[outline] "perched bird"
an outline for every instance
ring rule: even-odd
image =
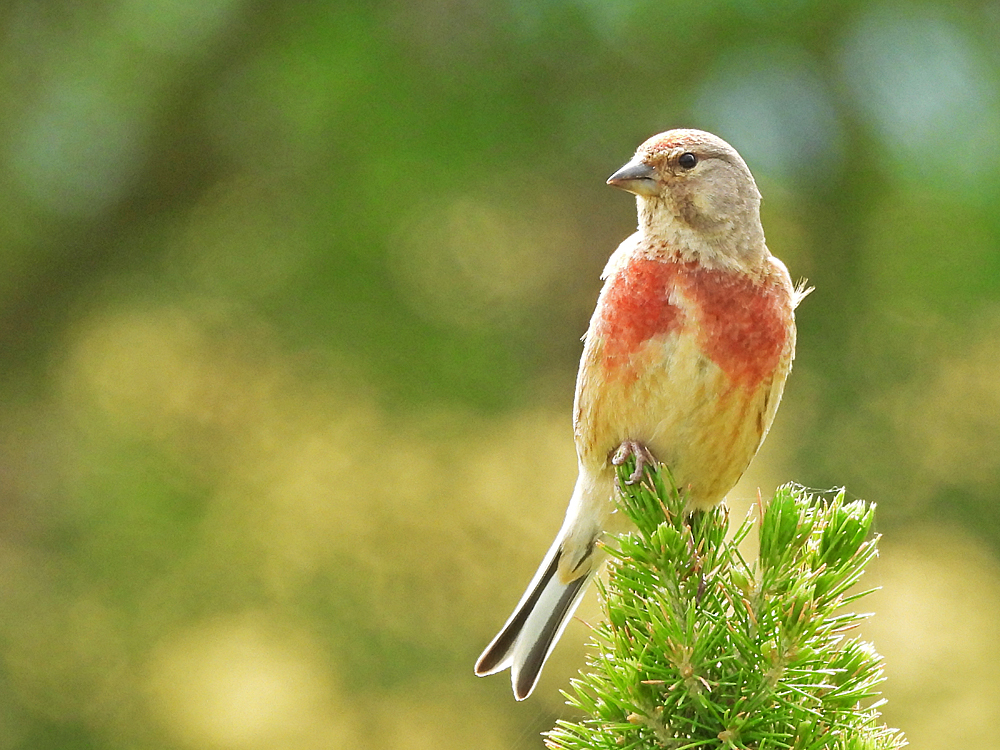
[[[574,431],[580,473],[561,529],[509,620],[479,658],[474,671],[482,677],[510,667],[514,697],[522,701],[532,692],[543,666],[603,559],[598,542],[604,532],[617,530],[613,499],[616,466],[634,454],[638,465],[629,482],[638,481],[644,464],[656,459],[670,469],[691,510],[708,509],[721,501],[746,470],[772,423],[795,352],[794,309],[808,291],[793,285],[785,266],[768,252],[759,216],[760,194],[746,163],[730,145],[710,133],[679,128],[652,137],[606,182],[637,196],[638,230],[615,250],[602,275],[604,284],[587,332],[576,385]]]

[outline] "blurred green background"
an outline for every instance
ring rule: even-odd
[[[885,719],[922,748],[978,746],[1000,719],[1000,364],[1000,5],[994,2],[901,3],[713,0],[412,0],[275,3],[234,0],[11,0],[0,8],[0,744],[0,750],[96,748],[540,748],[539,733],[568,712],[557,692],[582,665],[587,626],[573,622],[532,699],[515,705],[505,676],[475,680],[471,664],[520,595],[559,524],[575,474],[570,418],[576,363],[606,257],[635,226],[634,202],[603,184],[648,135],[679,125],[714,130],[744,154],[764,193],[763,217],[771,250],[817,288],[799,310],[799,356],[771,437],[730,501],[740,517],[756,494],[791,479],[813,487],[841,486],[878,504],[883,554],[866,581],[881,587],[867,633],[887,659]],[[597,617],[592,594],[580,617]]]

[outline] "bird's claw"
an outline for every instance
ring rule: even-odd
[[[644,445],[636,441],[627,440],[622,442],[610,460],[614,466],[621,466],[630,456],[634,456],[636,460],[635,469],[625,483],[632,486],[642,478],[645,468],[655,464],[655,459]]]

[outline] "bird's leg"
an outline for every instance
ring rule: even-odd
[[[611,459],[612,465],[621,466],[630,456],[634,456],[636,460],[636,468],[626,481],[627,485],[633,485],[641,479],[646,466],[651,466],[655,464],[655,459],[646,447],[637,441],[624,440],[615,452]]]

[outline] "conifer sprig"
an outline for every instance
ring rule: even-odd
[[[758,557],[748,563],[737,548],[755,525],[748,517],[728,540],[728,514],[724,506],[685,517],[685,501],[666,470],[647,469],[641,483],[625,485],[635,465],[619,467],[620,509],[634,522],[636,530],[605,541],[610,561],[608,582],[598,586],[606,619],[594,628],[593,654],[566,699],[587,716],[579,721],[561,721],[547,735],[546,746],[554,750],[739,748],[805,750],[887,750],[907,744],[900,733],[879,724],[878,684],[883,680],[881,659],[872,646],[849,634],[866,615],[842,611],[842,607],[869,592],[853,592],[867,564],[876,554],[877,537],[871,534],[875,505],[845,500],[843,491],[831,500],[819,499],[792,485],[780,488],[761,514]]]

